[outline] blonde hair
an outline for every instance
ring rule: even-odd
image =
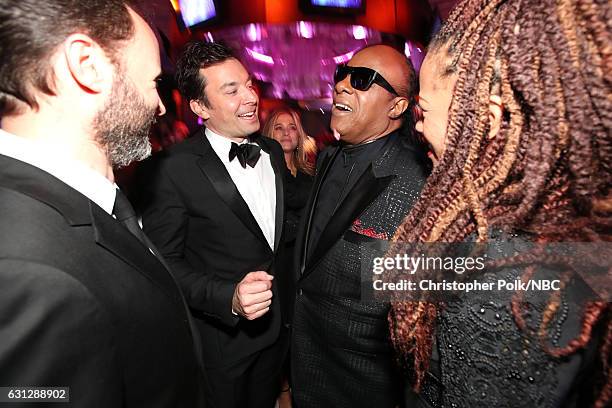
[[[314,175],[314,164],[308,160],[308,154],[316,154],[316,144],[312,143],[310,136],[308,136],[304,130],[298,113],[294,110],[290,108],[279,108],[272,112],[269,117],[263,128],[262,133],[265,137],[273,139],[273,131],[279,117],[283,114],[287,114],[291,116],[296,126],[298,138],[298,144],[293,153],[293,159],[289,169],[294,176],[298,170],[309,175]],[[314,152],[312,150],[314,144]]]

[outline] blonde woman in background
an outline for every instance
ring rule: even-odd
[[[316,146],[304,130],[299,115],[295,110],[288,108],[280,108],[271,113],[264,127],[262,132],[264,136],[274,139],[280,143],[284,152],[286,164],[293,177],[297,177],[297,173],[300,172],[310,176],[314,176],[314,164],[309,159],[309,155],[316,152]]]
[[[288,108],[281,108],[272,112],[263,128],[262,134],[279,142],[283,150],[287,167],[285,197],[286,211],[286,221],[283,239],[285,247],[284,254],[280,260],[281,265],[277,270],[285,272],[280,276],[276,277],[283,293],[293,294],[295,290],[291,272],[293,268],[293,256],[297,229],[313,183],[314,165],[316,158],[316,144],[304,131],[299,115],[295,110]],[[280,408],[291,408],[291,399],[286,374],[279,400]],[[282,299],[283,309],[288,311],[292,309],[293,298]],[[285,323],[290,323],[291,317],[287,314]],[[285,374],[289,372],[287,366]]]

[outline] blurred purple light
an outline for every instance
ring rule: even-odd
[[[215,31],[215,41],[223,41],[236,50],[250,73],[260,81],[264,82],[261,87],[261,95],[265,98],[287,98],[302,101],[321,101],[331,98],[333,89],[333,78],[335,66],[349,61],[357,51],[368,45],[383,43],[381,33],[374,29],[355,24],[333,24],[304,21],[299,21],[288,24],[266,24],[254,23]],[[408,45],[400,49],[408,53],[414,66],[418,70],[425,53],[419,51],[415,42],[407,41]],[[331,102],[310,107],[316,112],[320,108],[328,110]],[[367,38],[355,39],[365,33]]]
[[[362,0],[311,0],[311,5],[322,6],[332,7],[349,8],[359,8],[362,4]]]
[[[298,23],[298,32],[301,37],[308,39],[313,38],[314,34],[314,30],[312,24],[308,22],[300,21]]]
[[[179,6],[182,18],[188,28],[208,20],[216,16],[216,9],[213,0],[179,0]]]
[[[249,24],[246,30],[246,34],[248,39],[253,42],[258,41],[261,39],[261,30],[258,24]]]
[[[348,62],[352,57],[354,55],[355,51],[352,51],[345,54],[334,57],[333,60],[336,64],[340,64]]]
[[[418,73],[422,64],[424,57],[423,53],[419,47],[417,47],[415,43],[409,41],[405,43],[404,49],[404,53],[409,60],[411,61],[416,72]]]
[[[248,48],[245,48],[246,52],[254,59],[262,62],[267,64],[274,65],[274,61],[272,57],[255,51]]]

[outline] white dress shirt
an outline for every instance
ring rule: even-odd
[[[267,240],[270,248],[274,249],[276,205],[276,193],[275,176],[268,153],[261,151],[261,157],[253,168],[247,165],[244,169],[236,158],[230,162],[229,155],[232,141],[206,128],[205,134],[213,149],[224,165],[242,197],[245,201]],[[247,143],[247,138],[240,144]]]
[[[101,174],[83,163],[67,155],[57,146],[35,142],[14,135],[0,129],[0,154],[16,159],[36,167],[50,174],[90,199],[108,213],[112,214],[116,193],[116,185]]]

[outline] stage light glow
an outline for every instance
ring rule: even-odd
[[[354,25],[352,28],[353,36],[356,40],[362,40],[366,38],[367,38],[367,30],[362,26],[358,25]]]
[[[247,47],[245,49],[248,55],[249,55],[254,59],[262,62],[267,64],[274,65],[274,61],[272,57],[255,51]]]
[[[249,24],[246,30],[246,34],[248,39],[253,42],[261,40],[261,30],[258,24]]]
[[[308,22],[303,21],[299,21],[297,25],[297,30],[300,37],[304,38],[309,39],[314,37],[314,30],[312,24]]]
[[[352,51],[345,54],[334,57],[333,59],[336,64],[340,64],[348,62],[352,57],[354,55],[355,51]]]

